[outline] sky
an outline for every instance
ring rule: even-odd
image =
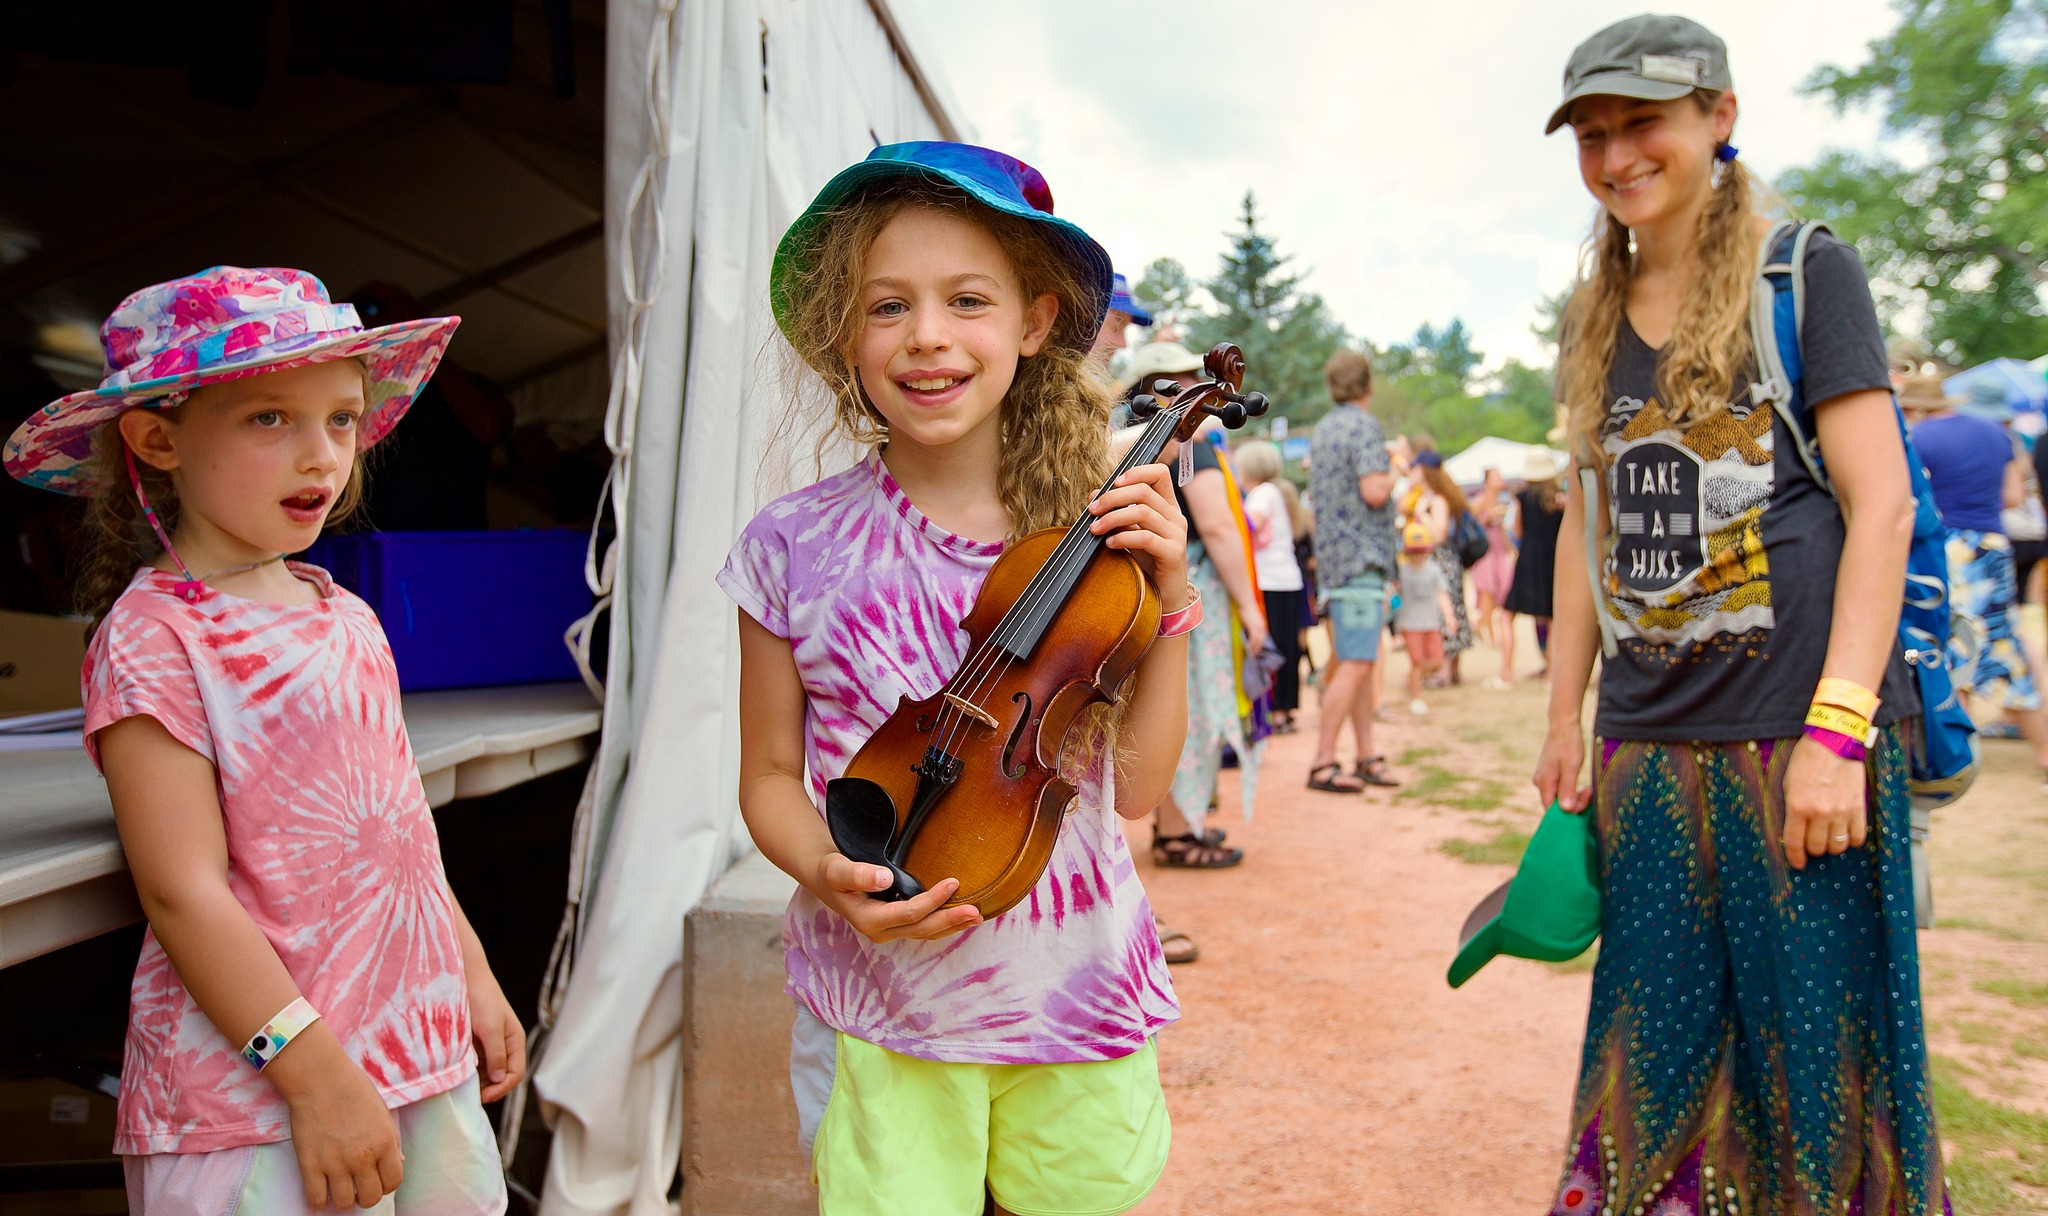
[[[1549,362],[1531,328],[1538,300],[1567,286],[1593,216],[1568,129],[1546,139],[1541,129],[1559,99],[1561,71],[1575,44],[1608,23],[1641,11],[1640,0],[1369,0],[1365,3],[1053,0],[1025,4],[890,0],[927,70],[937,74],[974,140],[1019,156],[1046,174],[1060,214],[1084,226],[1133,279],[1155,257],[1178,257],[1197,280],[1213,275],[1247,187],[1256,193],[1263,226],[1350,331],[1384,347],[1412,335],[1419,324],[1463,319],[1492,367],[1506,357]],[[1707,9],[1684,11],[1726,39],[1741,112],[1734,141],[1751,168],[1771,178],[1831,147],[1871,148],[1880,136],[1877,116],[1798,96],[1797,85],[1822,63],[1853,67],[1897,18],[1884,0],[1724,0]]]

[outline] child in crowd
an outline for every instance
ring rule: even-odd
[[[1399,605],[1395,613],[1395,624],[1401,636],[1409,660],[1408,687],[1410,714],[1423,717],[1430,709],[1422,695],[1425,678],[1443,669],[1446,659],[1444,633],[1446,622],[1453,620],[1453,603],[1438,564],[1433,560],[1434,538],[1428,525],[1418,521],[1407,523],[1402,532],[1402,552],[1398,565]]]
[[[828,389],[838,433],[871,449],[853,467],[774,501],[746,526],[718,580],[740,607],[741,812],[760,851],[799,882],[783,930],[790,993],[798,1000],[791,1078],[824,1212],[980,1216],[987,1198],[1016,1213],[1118,1213],[1139,1203],[1163,1171],[1170,1134],[1151,1039],[1179,1014],[1152,918],[1117,819],[1142,817],[1166,797],[1186,732],[1187,636],[1201,601],[1189,599],[1186,528],[1164,465],[1135,468],[1090,504],[1108,474],[1109,395],[1084,362],[1113,290],[1108,256],[1080,228],[1055,217],[1045,179],[1013,157],[966,145],[931,142],[883,146],[832,180],[784,235],[771,273],[771,301],[783,333]],[[821,811],[827,785],[903,699],[934,695],[963,660],[962,621],[1005,543],[1039,528],[1068,524],[1088,510],[1108,546],[1149,563],[1169,616],[1115,717],[1084,718],[1061,766],[1078,790],[1045,873],[1027,900],[991,919],[971,905],[945,906],[960,884],[948,877],[903,903],[870,899],[892,876],[838,853]]]
[[[218,267],[131,294],[101,328],[109,372],[99,389],[68,395],[22,423],[4,450],[7,471],[29,485],[92,498],[80,601],[95,623],[84,667],[86,749],[105,774],[123,847],[149,924],[132,989],[114,1149],[126,1157],[130,1211],[145,1216],[290,1215],[328,1206],[438,1216],[503,1213],[507,1200],[492,1131],[480,1105],[509,1091],[525,1069],[523,1033],[444,877],[434,826],[403,722],[395,669],[384,633],[369,608],[315,567],[287,561],[360,498],[362,452],[396,425],[444,352],[458,319],[430,318],[364,331],[351,307],[332,305],[320,280],[297,270]],[[490,1077],[479,1093],[477,1047]]]

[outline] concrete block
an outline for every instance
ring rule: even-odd
[[[684,932],[683,1213],[687,1216],[806,1216],[817,1211],[817,1195],[809,1180],[809,1163],[797,1146],[797,1121],[788,1077],[790,1034],[796,1006],[785,994],[780,924],[795,883],[758,854],[751,854],[723,875],[687,917]]]

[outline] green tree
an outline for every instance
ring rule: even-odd
[[[1133,298],[1154,316],[1155,326],[1183,326],[1196,312],[1195,287],[1184,266],[1179,260],[1163,256],[1150,263],[1132,287]]]
[[[1260,229],[1254,195],[1248,191],[1243,200],[1238,224],[1215,276],[1203,284],[1217,308],[1191,317],[1188,323],[1188,346],[1200,352],[1221,341],[1235,342],[1245,354],[1247,387],[1267,394],[1275,415],[1287,417],[1297,427],[1313,422],[1328,408],[1321,370],[1330,353],[1348,340],[1344,328],[1331,314],[1323,298],[1302,288],[1303,276],[1286,271],[1293,258],[1279,254],[1272,238]]]
[[[1907,165],[1887,156],[1833,150],[1813,166],[1788,172],[1781,185],[1803,211],[1826,218],[1846,238],[1854,240],[1872,271],[1927,306],[1931,338],[1944,356],[1966,363],[2001,355],[2031,357],[2048,349],[2048,59],[2040,49],[2048,32],[2048,0],[1900,0],[1898,27],[1870,44],[1868,61],[1853,69],[1825,66],[1807,80],[1806,91],[1827,98],[1838,111],[1853,106],[1879,106],[1888,132],[1914,137],[1931,153],[1924,165]]]

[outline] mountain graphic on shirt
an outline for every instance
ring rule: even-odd
[[[1607,609],[1621,640],[1685,648],[1722,636],[1771,629],[1775,623],[1761,523],[1774,483],[1772,412],[1768,407],[1727,405],[1689,426],[1681,426],[1655,402],[1621,397],[1611,407],[1602,445],[1609,459],[1610,544],[1602,566]]]

